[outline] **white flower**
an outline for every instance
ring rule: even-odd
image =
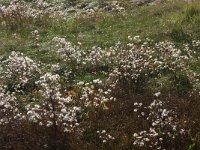
[[[153,94],[157,97],[159,97],[161,94],[161,92],[158,92]]]
[[[135,132],[133,136],[136,137],[139,135],[136,133]]]

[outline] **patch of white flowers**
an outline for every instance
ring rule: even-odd
[[[26,1],[20,0],[11,0],[9,5],[0,5],[1,19],[2,17],[7,24],[14,23],[14,21],[16,21],[21,24],[26,21],[33,19],[40,19],[44,17],[54,18],[55,19],[59,17],[60,18],[62,17],[63,19],[67,17],[67,15],[68,15],[66,11],[61,11],[62,7],[61,9],[59,5],[50,6],[46,1],[40,0],[35,1],[35,4],[24,2]]]
[[[135,147],[144,147],[154,149],[166,149],[162,146],[164,141],[165,143],[169,140],[175,139],[179,135],[186,133],[186,131],[179,126],[178,118],[176,112],[170,109],[166,109],[166,103],[161,101],[157,98],[147,106],[144,106],[143,103],[139,103],[135,102],[134,105],[134,111],[138,116],[138,117],[148,121],[149,127],[148,125],[148,129],[144,130],[141,131],[133,134],[134,143],[133,143]],[[157,92],[156,95],[158,94]]]
[[[99,47],[92,47],[92,49],[87,51],[81,50],[79,46],[74,46],[69,42],[66,41],[65,38],[58,37],[54,37],[53,39],[56,43],[57,44],[55,49],[54,51],[59,54],[64,61],[73,65],[77,68],[81,68],[88,65],[97,66],[101,65],[103,66],[114,63],[114,62],[118,60],[115,60],[117,53],[117,46],[109,48],[110,49],[102,49]]]
[[[83,87],[82,90],[80,100],[83,101],[86,107],[103,107],[103,109],[107,109],[106,105],[105,104],[110,101],[115,101],[116,97],[115,99],[112,95],[112,90],[107,87],[104,86],[106,86],[100,79],[96,79],[89,83],[81,83]],[[80,86],[80,81],[79,84]]]
[[[19,121],[24,120],[37,124],[41,126],[52,127],[58,126],[65,132],[72,132],[75,128],[79,126],[79,122],[78,118],[81,118],[82,109],[79,104],[80,104],[69,92],[68,90],[63,88],[60,75],[51,72],[43,73],[40,68],[41,66],[28,57],[24,56],[24,54],[16,52],[12,52],[8,59],[2,61],[1,67],[2,71],[0,77],[2,80],[0,83],[1,86],[0,91],[0,106],[1,110],[0,119],[2,125],[9,123],[15,119]],[[111,96],[112,91],[105,88],[103,83],[100,79],[96,79],[89,83],[79,82],[78,85],[82,86],[80,99],[84,104],[85,107],[93,106],[94,107],[105,106],[102,108],[106,108],[105,103],[111,100],[115,100],[115,98]],[[34,92],[29,94],[36,94],[30,97],[32,99],[23,99],[22,96],[27,89],[31,89],[34,84],[34,88],[29,92]],[[60,68],[57,63],[53,68]]]
[[[68,7],[62,2],[57,3],[49,2],[48,2],[44,0],[38,0],[34,1],[34,3],[27,2],[23,0],[10,0],[7,2],[11,2],[7,5],[1,5],[0,3],[0,18],[2,18],[5,22],[6,26],[18,25],[22,25],[26,22],[32,20],[37,19],[42,21],[43,18],[60,19],[66,20],[74,16],[82,16],[87,15],[85,16],[90,16],[99,11],[107,11],[108,9],[111,11],[116,11],[120,12],[124,11],[124,8],[119,5],[119,3],[108,3],[106,7],[102,8],[98,7],[92,8],[88,8]]]
[[[3,69],[2,73],[1,71],[0,74],[0,78],[4,84],[8,84],[12,85],[13,90],[17,92],[18,90],[20,93],[20,89],[24,87],[26,84],[33,83],[35,79],[41,74],[40,65],[36,63],[30,58],[26,56],[25,57],[23,53],[15,52],[13,51],[9,57],[9,58],[3,61],[2,60],[1,66]]]
[[[157,77],[161,75],[166,72],[170,74],[174,74],[180,73],[185,76],[192,84],[194,89],[195,87],[196,89],[196,84],[198,81],[199,75],[190,69],[189,62],[194,57],[193,53],[190,52],[193,50],[188,49],[188,47],[183,48],[182,50],[175,47],[176,46],[172,43],[167,41],[158,43],[153,46],[149,46],[148,42],[145,41],[141,46],[134,43],[141,42],[138,38],[139,37],[137,37],[133,39],[137,41],[135,42],[130,43],[131,48],[124,50],[118,51],[117,55],[115,59],[117,60],[116,65],[113,69],[114,70],[109,73],[109,78],[114,87],[115,86],[120,83],[120,81],[126,80],[130,82],[134,82],[137,84],[140,79],[141,76],[147,78],[151,76]]]
[[[150,46],[151,40],[147,39],[143,42],[139,36],[131,37],[129,35],[130,44],[128,49],[121,49],[121,47],[117,45],[106,49],[102,49],[98,47],[93,47],[92,50],[85,51],[81,50],[79,46],[74,46],[69,42],[67,42],[64,38],[56,37],[54,39],[57,43],[57,47],[54,51],[58,53],[66,63],[69,63],[75,66],[76,68],[83,69],[90,65],[94,68],[100,66],[112,66],[107,74],[109,75],[108,81],[113,87],[118,85],[122,80],[126,80],[131,82],[135,82],[136,85],[139,80],[141,76],[148,78],[150,76],[156,77],[160,76],[164,73],[175,74],[180,73],[185,76],[193,86],[193,88],[196,88],[196,84],[198,80],[199,75],[190,69],[189,61],[195,57],[194,52],[185,44],[183,49],[178,49],[173,43],[166,41],[157,43],[153,46]]]
[[[46,73],[46,74],[40,77],[40,80],[36,81],[36,84],[40,86],[41,88],[39,91],[42,97],[42,101],[41,104],[30,104],[26,105],[27,115],[29,120],[33,122],[37,123],[40,125],[44,125],[48,127],[56,125],[62,128],[64,132],[71,132],[75,127],[79,125],[77,118],[77,113],[81,113],[81,108],[75,105],[75,101],[73,100],[71,96],[62,94],[61,91],[61,86],[59,82],[60,78],[60,76],[56,74],[54,75],[50,73]]]
[[[17,100],[15,96],[13,94],[9,94],[5,92],[5,91],[1,86],[0,89],[0,126],[3,125],[5,125],[9,123],[14,121],[14,120],[20,116],[20,114],[18,114],[19,110],[18,109],[17,101],[15,100]]]
[[[0,78],[2,79],[0,91],[0,106],[1,110],[0,113],[0,117],[1,125],[4,124],[9,123],[15,119],[21,120],[22,119],[31,121],[40,125],[45,125],[49,127],[53,125],[60,126],[65,132],[69,132],[73,130],[73,128],[79,125],[77,119],[77,113],[81,112],[81,108],[75,105],[75,101],[73,100],[71,96],[61,93],[60,76],[57,74],[45,73],[43,76],[40,69],[40,66],[31,59],[23,55],[22,53],[12,52],[8,59],[2,62],[2,70]],[[22,103],[23,99],[20,98],[20,93],[27,89],[22,88],[27,84],[31,83],[38,87],[35,92],[41,95],[38,101],[36,103],[37,97],[32,98],[32,102],[26,105],[26,103]],[[9,84],[12,84],[12,91],[10,88]],[[32,88],[27,86],[26,88]]]
[[[98,130],[97,132],[98,136],[102,143],[106,144],[107,143],[114,140],[116,139],[105,130],[101,130],[101,131]]]

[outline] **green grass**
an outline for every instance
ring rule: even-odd
[[[119,41],[125,45],[128,41],[128,36],[134,36],[139,35],[143,38],[149,37],[155,41],[170,40],[176,43],[182,43],[189,42],[193,38],[200,38],[200,27],[199,29],[200,21],[200,4],[188,4],[181,2],[176,2],[172,3],[168,3],[152,6],[133,7],[127,6],[126,11],[122,13],[112,12],[100,12],[92,16],[88,17],[81,16],[73,18],[67,21],[61,20],[57,21],[53,20],[47,20],[40,22],[35,21],[30,23],[21,29],[14,31],[6,31],[6,27],[1,22],[0,31],[0,43],[4,43],[0,47],[0,53],[3,54],[8,53],[13,50],[17,50],[26,53],[31,57],[34,57],[40,60],[44,61],[48,61],[52,59],[46,56],[47,52],[41,51],[43,52],[38,51],[34,48],[31,47],[32,40],[30,32],[36,29],[40,31],[40,44],[42,45],[41,49],[49,51],[50,47],[50,42],[54,36],[58,36],[65,37],[69,41],[75,44],[80,41],[83,45],[83,49],[88,49],[94,46],[107,47],[112,46]],[[12,35],[13,33],[17,33],[20,38],[17,42]]]

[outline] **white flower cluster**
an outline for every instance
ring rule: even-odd
[[[57,74],[45,73],[43,76],[40,69],[40,66],[31,59],[25,56],[21,53],[12,52],[8,59],[2,61],[2,71],[0,77],[2,80],[0,83],[0,119],[1,125],[5,124],[10,123],[15,119],[19,121],[23,119],[40,125],[44,125],[48,127],[53,125],[61,127],[65,132],[69,132],[73,130],[78,125],[77,114],[81,112],[81,107],[77,106],[75,100],[73,100],[71,96],[67,95],[67,91],[61,92],[62,90],[60,82],[60,76]],[[23,99],[23,94],[24,90],[29,90],[33,85],[35,86],[31,92],[27,94],[33,94],[35,93],[34,98],[32,95],[31,101]]]
[[[134,111],[138,116],[140,118],[144,118],[148,123],[149,124],[148,129],[142,131],[138,133],[134,133],[133,137],[134,139],[134,143],[132,143],[136,146],[149,148],[154,149],[166,149],[163,147],[163,142],[166,142],[171,139],[175,139],[177,135],[184,134],[185,130],[180,127],[177,118],[176,112],[170,109],[164,108],[166,107],[165,103],[159,100],[160,99],[155,99],[149,106],[144,106],[143,103],[139,103],[135,102],[134,105],[135,108]]]
[[[34,3],[36,4],[29,3],[22,0],[11,0],[9,5],[0,5],[0,9],[1,15],[0,17],[4,20],[7,25],[13,25],[11,24],[21,25],[25,22],[30,20],[37,19],[41,19],[45,17],[57,19],[59,18],[66,19],[68,14],[67,13],[66,11],[61,11],[60,8],[61,10],[60,6],[54,5],[55,6],[50,6],[46,1],[40,0],[38,0]]]
[[[192,43],[194,47],[198,47],[199,49],[200,44],[200,40],[193,40]]]
[[[1,87],[0,88],[0,126],[3,125],[7,124],[14,121],[14,120],[20,116],[20,114],[18,114],[18,106],[16,101],[16,97],[12,94],[6,94],[5,90]]]
[[[70,132],[74,130],[79,124],[78,118],[81,117],[82,109],[79,104],[83,102],[85,107],[99,107],[101,106],[105,109],[107,109],[105,103],[112,100],[116,100],[112,96],[112,91],[104,84],[102,80],[98,79],[92,81],[88,83],[80,82],[78,83],[81,93],[79,99],[82,100],[78,102],[75,98],[70,93],[61,83],[61,79],[60,75],[51,72],[43,73],[40,65],[36,63],[31,59],[25,56],[21,53],[16,52],[12,52],[8,59],[2,61],[1,66],[1,72],[0,77],[2,80],[0,83],[1,87],[0,96],[1,112],[0,116],[1,124],[5,124],[14,119],[21,120],[25,120],[42,126],[51,127],[59,126],[64,132]],[[25,94],[23,93],[27,90],[30,90]],[[56,64],[56,68],[59,68],[58,64]]]
[[[78,66],[81,67],[91,65],[96,66],[101,65],[112,64],[115,60],[116,62],[115,58],[117,47],[113,47],[104,50],[99,47],[93,47],[92,50],[85,51],[80,49],[78,46],[74,46],[69,42],[66,41],[65,38],[55,37],[54,36],[53,41],[57,42],[57,49],[53,51],[55,51],[61,56],[63,60],[76,66],[77,68]]]
[[[59,82],[60,78],[60,76],[56,74],[54,75],[50,73],[46,73],[45,75],[41,76],[39,81],[36,82],[37,85],[41,86],[41,88],[39,91],[41,94],[43,99],[40,105],[38,104],[32,104],[34,105],[29,104],[26,106],[27,114],[28,117],[30,121],[39,123],[39,125],[44,125],[48,127],[53,126],[58,126],[62,128],[64,132],[71,132],[75,127],[79,125],[77,118],[77,113],[81,113],[81,108],[75,105],[75,102],[70,95],[63,95],[61,92],[61,86]]]
[[[105,11],[109,9],[111,11],[120,11],[118,12],[124,11],[124,7],[119,6],[119,3],[114,3],[106,4],[108,5],[104,8],[97,7],[93,8],[83,8],[67,7],[61,2],[57,4],[52,2],[51,3],[47,3],[47,1],[43,0],[37,0],[33,2],[35,3],[30,3],[23,0],[11,0],[9,1],[9,5],[0,5],[0,18],[1,18],[5,21],[7,28],[8,26],[17,25],[22,25],[26,22],[34,19],[38,19],[41,21],[45,18],[50,18],[57,19],[66,20],[71,17],[84,15],[89,16],[94,13],[100,11]],[[73,16],[71,12],[73,12]]]
[[[186,77],[193,85],[195,88],[196,81],[198,81],[198,76],[200,76],[190,69],[189,64],[189,60],[193,59],[194,55],[192,54],[190,49],[183,48],[182,50],[175,47],[173,43],[165,41],[166,42],[161,42],[156,44],[152,47],[153,46],[149,46],[148,42],[145,42],[140,46],[134,43],[130,43],[131,47],[131,49],[118,51],[118,54],[115,59],[117,60],[116,66],[114,67],[112,73],[111,71],[109,75],[112,83],[116,83],[112,85],[116,85],[122,80],[128,80],[128,81],[137,83],[140,79],[142,77],[155,77],[163,74],[164,73],[174,74],[180,73]],[[133,38],[138,41],[138,37],[137,38]]]
[[[31,32],[32,36],[33,40],[34,38],[34,44],[33,42],[34,45],[33,46],[38,48],[40,46],[39,42],[40,36],[38,30],[35,30]]]
[[[36,78],[41,74],[40,65],[36,63],[31,59],[23,54],[24,53],[15,52],[13,51],[9,57],[9,58],[3,61],[2,60],[1,66],[3,70],[0,74],[0,78],[4,84],[8,86],[12,85],[11,89],[12,87],[15,92],[19,91],[20,93],[20,89],[24,87],[26,84],[33,83]]]
[[[105,10],[109,10],[110,8],[110,12],[111,11],[124,12],[125,10],[125,8],[121,6],[120,5],[118,1],[111,1],[111,2],[107,4],[108,5],[103,8]]]
[[[83,101],[85,106],[88,107],[98,107],[102,106],[104,108],[102,109],[107,109],[107,106],[105,104],[110,101],[115,101],[115,99],[112,95],[112,90],[107,87],[105,87],[105,85],[100,79],[96,79],[89,83],[83,83],[83,85],[80,100],[82,100]],[[80,82],[79,83],[80,85]]]
[[[66,41],[65,38],[54,37],[53,40],[53,41],[57,42],[56,48],[57,46],[58,48],[58,50],[56,52],[61,56],[63,60],[72,64],[75,63],[75,64],[83,62],[82,61],[84,52],[78,50],[77,51],[75,47],[73,47],[71,43]]]
[[[59,54],[66,63],[72,65],[76,68],[83,69],[92,66],[91,68],[95,68],[99,71],[101,70],[97,67],[104,66],[109,67],[109,71],[105,72],[108,74],[109,78],[107,81],[114,87],[120,84],[121,81],[126,80],[137,84],[141,78],[141,77],[146,78],[152,77],[155,78],[167,73],[175,76],[179,73],[186,77],[192,85],[195,90],[199,75],[190,69],[189,63],[195,56],[194,52],[190,49],[188,45],[184,45],[184,48],[178,49],[173,43],[166,41],[154,44],[153,46],[150,46],[151,40],[147,39],[143,42],[139,36],[133,37],[128,36],[131,43],[128,44],[130,48],[126,49],[122,49],[119,45],[105,49],[102,49],[98,47],[93,47],[92,50],[84,51],[86,50],[81,50],[79,46],[74,46],[63,38],[55,37],[54,39],[57,43],[57,47],[58,47],[55,51]]]
[[[102,143],[107,143],[114,140],[115,138],[108,133],[107,132],[106,130],[99,131],[98,129],[97,133],[99,137],[99,140],[100,138]]]

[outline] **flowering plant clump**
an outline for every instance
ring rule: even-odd
[[[16,97],[12,94],[8,94],[7,92],[7,95],[1,86],[0,88],[0,126],[3,125],[5,125],[11,122],[12,122],[19,117],[20,117],[19,111],[18,109],[18,105],[16,101]]]
[[[75,128],[79,126],[79,118],[81,118],[82,109],[79,104],[76,98],[71,95],[67,89],[64,89],[65,85],[63,87],[60,75],[48,72],[43,75],[41,65],[36,63],[31,59],[21,53],[16,52],[12,52],[8,59],[2,61],[1,68],[2,72],[0,78],[2,79],[1,86],[1,125],[5,125],[15,120],[22,121],[27,121],[31,123],[38,124],[39,126],[52,127],[56,130],[58,128],[65,132],[72,132]],[[81,95],[80,99],[86,107],[98,107],[103,105],[110,100],[114,100],[114,98],[110,96],[111,94],[111,90],[105,88],[101,80],[97,79],[90,83],[86,83],[81,90]],[[61,68],[57,65],[53,65],[52,68]],[[28,97],[29,92],[33,93]],[[28,95],[24,94],[28,92]],[[80,87],[80,82],[78,84]]]
[[[176,112],[172,110],[170,110],[166,108],[166,104],[158,99],[156,99],[152,102],[151,102],[149,106],[145,106],[141,103],[135,102],[134,105],[135,108],[134,111],[138,116],[139,118],[143,118],[148,121],[149,126],[147,130],[140,131],[139,133],[135,133],[133,134],[134,146],[139,147],[148,147],[154,149],[165,149],[164,145],[163,147],[163,142],[166,143],[175,138],[179,137],[179,135],[183,136],[186,132],[185,129],[181,128],[179,125],[178,118]],[[160,94],[160,93],[156,93],[155,96],[161,95]]]
[[[22,54],[13,52],[9,58],[2,63],[3,68],[2,69],[3,71],[0,77],[5,80],[1,88],[1,105],[3,108],[1,109],[6,115],[10,114],[12,118],[23,117],[20,119],[24,119],[28,118],[29,121],[37,123],[41,125],[45,124],[47,126],[56,125],[60,123],[58,122],[63,122],[62,126],[64,131],[68,132],[73,129],[73,125],[78,125],[76,117],[76,113],[80,112],[80,108],[73,105],[75,103],[70,96],[61,94],[61,86],[59,83],[60,78],[59,75],[52,75],[51,73],[47,73],[40,77],[41,71],[39,65],[33,62],[30,58],[26,57]],[[32,88],[26,85],[31,83],[38,87],[34,90],[37,90],[42,96],[33,97],[32,100],[33,102],[27,105],[21,104],[22,99],[20,99],[18,92],[23,93],[25,89],[23,88]],[[7,120],[3,114],[0,116],[3,117],[1,120],[7,122],[12,119],[7,118]],[[36,104],[37,97],[41,98],[37,101],[42,101]],[[28,112],[25,114],[24,108]],[[11,88],[9,84],[12,84],[12,90]],[[16,83],[12,83],[13,80]],[[22,112],[19,111],[20,108]]]
[[[146,41],[142,42],[138,36],[137,36],[133,38],[128,37],[132,41],[128,44],[130,48],[128,49],[121,50],[121,47],[117,45],[108,49],[103,49],[96,47],[89,51],[85,51],[81,50],[79,46],[74,46],[63,38],[55,37],[54,39],[57,43],[57,47],[56,51],[67,64],[69,64],[75,68],[85,69],[89,66],[99,71],[101,66],[107,66],[111,71],[107,71],[106,73],[109,77],[108,82],[113,86],[121,85],[123,82],[128,85],[132,86],[136,89],[140,88],[140,89],[144,88],[151,78],[156,78],[162,76],[167,76],[171,75],[172,77],[170,82],[173,82],[173,80],[183,80],[179,75],[184,76],[185,80],[195,88],[198,81],[198,74],[190,69],[190,60],[195,57],[195,53],[185,44],[183,49],[179,49],[172,43],[167,41],[158,43],[154,45],[150,45],[151,40]],[[178,83],[171,83],[178,87]],[[142,43],[141,47],[138,43]]]
[[[116,97],[115,99],[112,95],[112,91],[107,85],[107,88],[100,79],[95,79],[97,80],[94,80],[90,83],[83,83],[84,86],[83,86],[81,94],[80,100],[83,101],[85,106],[88,107],[103,107],[105,109],[107,108],[106,105],[107,102],[111,101],[115,101]],[[80,81],[79,84],[80,86]]]
[[[75,102],[70,95],[63,95],[61,92],[61,87],[59,83],[60,78],[59,75],[53,75],[50,73],[46,73],[45,75],[41,76],[39,81],[36,81],[36,84],[40,86],[40,88],[39,92],[41,95],[43,100],[42,100],[41,104],[30,104],[26,105],[27,115],[29,120],[33,122],[35,122],[42,126],[43,125],[48,126],[46,127],[54,126],[58,126],[63,129],[64,132],[68,132],[72,131],[74,127],[78,126],[77,113],[81,113],[81,108],[75,105]]]
[[[8,91],[13,92],[24,92],[24,90],[28,90],[25,88],[31,88],[33,85],[35,80],[40,76],[41,72],[40,65],[34,62],[33,60],[21,53],[16,52],[12,52],[8,59],[4,60],[1,65],[2,70],[0,74],[0,78],[6,87]]]
[[[0,4],[0,19],[2,19],[7,28],[7,29],[12,30],[20,29],[26,25],[27,25],[32,22],[39,22],[48,21],[48,19],[53,19],[58,21],[61,20],[66,20],[73,17],[78,16],[82,16],[87,15],[85,16],[90,16],[94,14],[99,11],[107,11],[107,10],[120,12],[124,11],[124,8],[118,5],[120,4],[116,3],[113,3],[107,4],[107,6],[103,8],[98,7],[92,8],[88,7],[88,8],[68,7],[64,2],[57,3],[52,1],[53,2],[48,2],[44,0],[35,0],[35,1],[31,3],[24,0],[9,0],[7,6],[5,3],[4,5]]]
[[[106,143],[110,141],[113,141],[115,138],[108,133],[107,134],[106,130],[99,131],[98,129],[97,133],[99,137],[102,141],[102,143]]]
[[[102,49],[99,47],[92,47],[92,50],[89,50],[85,51],[80,49],[80,46],[73,46],[72,43],[68,42],[67,42],[65,38],[55,37],[53,39],[56,43],[56,48],[52,51],[54,51],[61,56],[61,57],[66,64],[74,66],[74,68],[81,69],[85,69],[89,66],[92,68],[97,68],[96,70],[100,69],[100,66],[105,66],[112,65],[116,60],[117,51],[118,46],[112,47],[108,49]]]
[[[50,4],[45,1],[41,0],[36,0],[35,3],[29,3],[23,0],[11,0],[9,4],[7,5],[0,5],[0,13],[1,11],[0,20],[1,18],[4,22],[7,28],[12,30],[16,28],[16,27],[19,28],[24,27],[24,25],[26,25],[30,22],[37,20],[41,21],[48,18],[52,18],[56,19],[61,18],[65,19],[67,16],[68,15],[66,11],[61,11],[62,7],[61,9],[60,6],[54,5],[56,6],[50,6]]]
[[[144,42],[141,46],[137,46],[131,43],[131,49],[125,50],[120,51],[116,59],[118,60],[116,67],[114,67],[112,72],[109,73],[110,79],[115,86],[121,83],[125,82],[128,86],[131,82],[136,89],[140,88],[141,89],[145,87],[149,79],[167,75],[167,74],[172,75],[175,80],[178,80],[178,75],[179,73],[186,77],[186,78],[193,86],[193,88],[196,88],[196,84],[198,80],[199,75],[194,72],[190,69],[189,62],[190,59],[193,59],[194,55],[191,54],[191,50],[186,49],[186,48],[182,50],[175,47],[173,43],[165,41],[165,42],[156,43],[154,47],[149,46],[148,42]]]

